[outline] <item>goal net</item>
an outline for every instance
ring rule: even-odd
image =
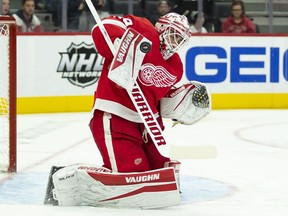
[[[0,16],[0,172],[16,172],[16,24],[14,18],[7,16]]]

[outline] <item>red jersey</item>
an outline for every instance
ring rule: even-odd
[[[145,18],[137,17],[132,15],[128,15],[123,17],[112,16],[104,19],[103,23],[113,43],[116,38],[121,38],[127,28],[132,28],[137,31],[152,42],[152,48],[145,56],[142,63],[137,80],[138,83],[151,109],[156,116],[158,115],[158,104],[160,99],[166,95],[173,85],[181,80],[183,73],[183,66],[179,55],[176,53],[168,59],[164,60],[160,51],[160,45],[159,34],[153,25]],[[96,24],[92,31],[92,37],[97,50],[105,59],[102,71],[95,94],[94,103],[94,109],[100,110],[114,114],[133,122],[142,122],[140,117],[135,108],[126,90],[120,87],[108,78],[109,67],[113,59],[113,56],[99,29]]]
[[[225,33],[256,33],[255,25],[253,23],[250,19],[245,16],[242,16],[242,19],[240,23],[235,23],[235,22],[232,16],[229,17],[223,21],[222,26],[222,32]]]
[[[15,18],[17,25],[17,31],[20,32],[41,32],[42,30],[42,25],[40,20],[34,13],[28,23],[25,19],[23,10],[20,10],[13,14],[14,19]]]

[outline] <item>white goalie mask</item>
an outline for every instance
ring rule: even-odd
[[[190,125],[202,119],[211,112],[211,98],[206,86],[202,83],[195,81],[190,82],[192,83],[182,85],[181,87],[170,90],[166,96],[160,100],[160,113],[163,118],[169,118],[179,123],[186,125]]]
[[[160,39],[160,50],[164,59],[166,60],[170,57],[178,50],[187,44],[190,36],[191,35],[190,30],[188,19],[184,15],[180,15],[176,13],[169,13],[159,18],[155,25],[157,31],[158,31]]]

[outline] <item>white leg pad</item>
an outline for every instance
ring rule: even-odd
[[[180,195],[175,176],[174,169],[171,167],[139,173],[112,173],[108,170],[100,167],[82,165],[77,167],[76,172],[65,175],[62,174],[66,168],[62,169],[61,173],[58,171],[54,174],[53,179],[55,187],[55,193],[59,203],[59,205],[81,205],[102,206],[119,207],[158,208],[178,205],[180,202]]]
[[[80,165],[72,165],[74,166],[69,166],[59,170],[53,175],[53,182],[55,187],[53,191],[54,197],[58,202],[59,206],[76,206],[81,204],[82,202],[81,197],[81,193],[79,190],[79,183],[77,174],[77,170],[79,166]]]

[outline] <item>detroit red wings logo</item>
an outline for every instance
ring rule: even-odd
[[[146,86],[150,86],[154,85],[156,87],[168,87],[173,85],[176,81],[176,79],[177,77],[169,73],[164,67],[160,66],[155,66],[151,64],[147,63],[143,65],[142,65],[140,69],[139,75],[139,79],[142,84]]]

